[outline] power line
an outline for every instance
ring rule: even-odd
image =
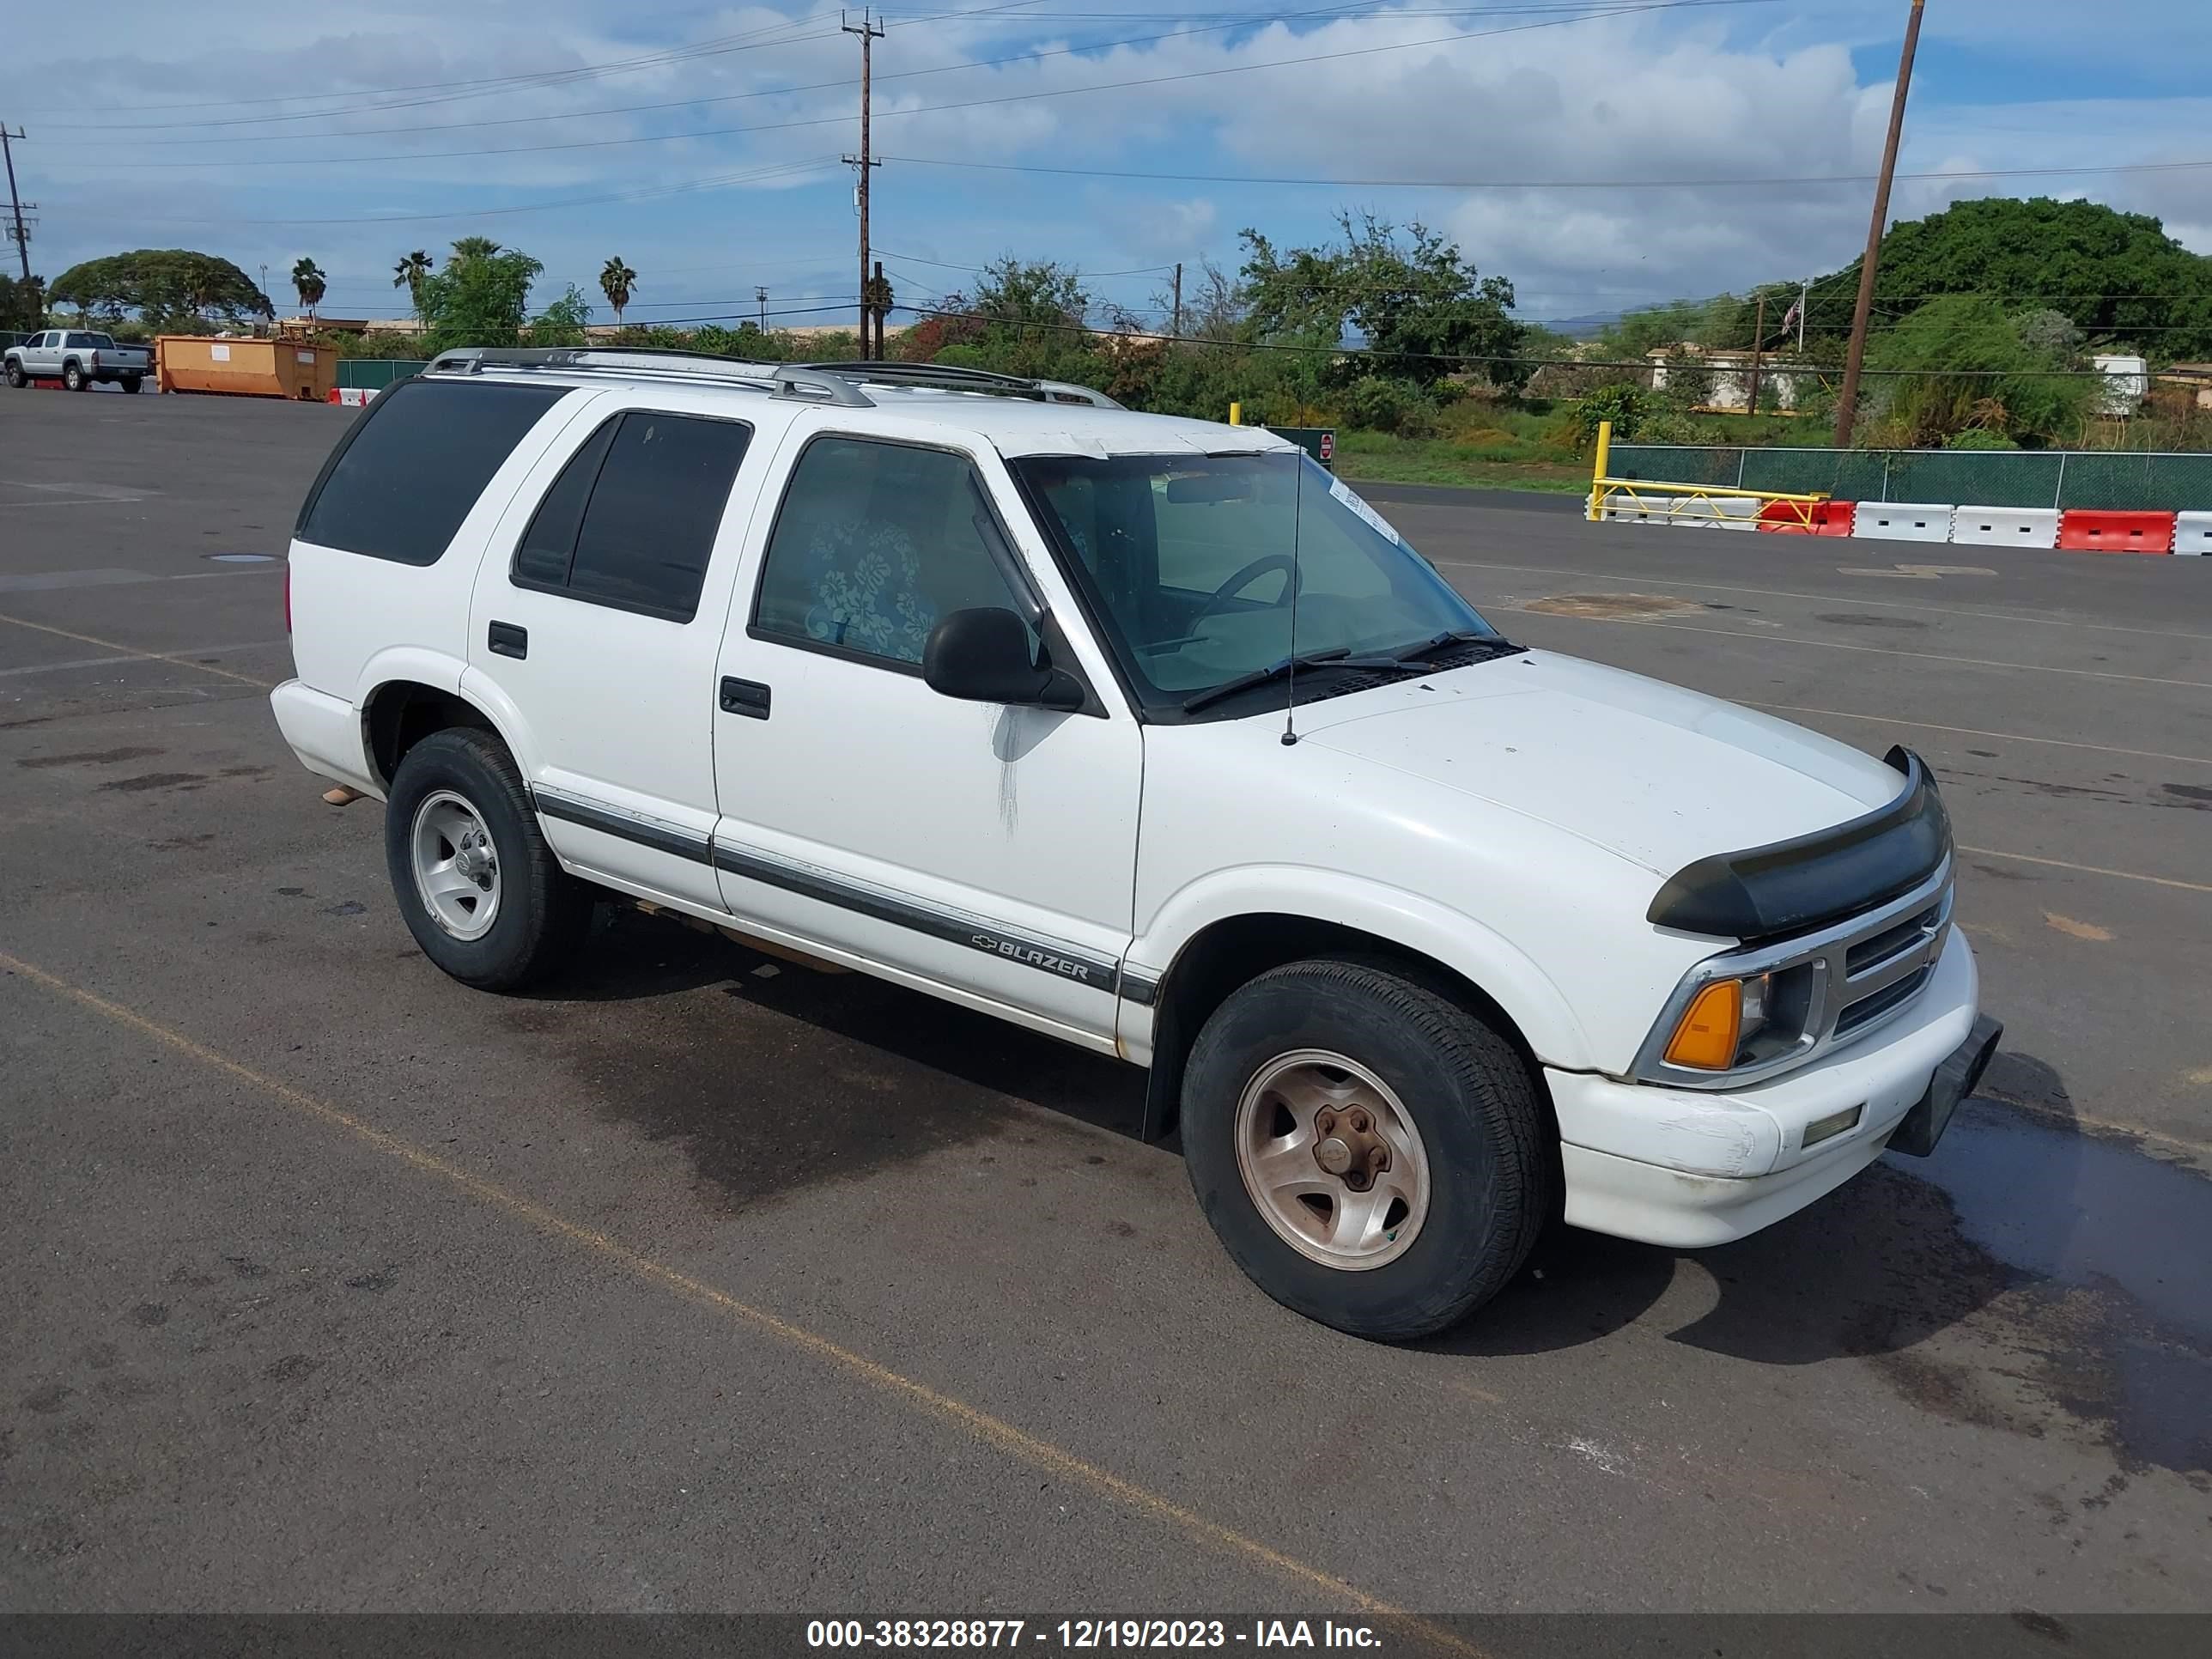
[[[1862,184],[1875,180],[1875,173],[1657,179],[1449,179],[1300,177],[1118,170],[964,161],[948,158],[888,155],[882,159],[905,165],[1064,176],[1091,177],[1161,182],[1351,188],[1571,190],[1591,189],[1624,190],[1785,186]],[[1899,179],[1930,180],[2061,176],[2114,173],[2148,173],[2212,168],[2212,159],[2197,161],[2087,167],[1900,172],[1894,176]]]
[[[1358,357],[1455,364],[1463,367],[1499,365],[1648,372],[1654,367],[1649,361],[1619,361],[1517,356],[1382,350],[1370,347],[1299,345],[1296,343],[1209,339],[1174,342],[1156,336],[1158,344],[1234,350],[1319,353],[1334,357]],[[976,311],[902,306],[895,308],[942,319],[975,320],[1012,327],[1107,338],[1129,338],[1127,331],[1078,324],[1048,322]],[[1867,376],[1934,379],[2110,379],[2102,370],[1917,369],[1865,368]],[[1784,362],[1771,372],[1819,377],[1842,374],[1841,366]]]
[[[314,99],[370,98],[413,92],[478,88],[483,90],[455,92],[451,97],[251,118],[238,118],[238,123],[318,118],[489,96],[654,68],[690,58],[728,52],[810,21],[812,13],[744,33],[716,38],[628,59],[528,73],[317,94],[278,94],[256,98],[214,100],[162,105],[83,106],[51,106],[49,112],[81,114],[105,110],[118,113],[155,112],[181,109],[228,108]],[[141,124],[143,130],[234,124],[228,121]],[[104,123],[58,125],[56,131],[111,131]]]
[[[621,191],[553,201],[425,214],[251,219],[228,216],[210,219],[132,214],[137,222],[185,225],[285,227],[343,225],[413,224],[635,202],[686,193],[732,187],[816,171],[840,164],[838,157],[831,155],[756,168],[745,172]]]
[[[367,128],[330,133],[264,133],[230,137],[185,138],[145,141],[164,144],[228,144],[464,130],[662,112],[855,87],[858,81],[848,78],[636,105],[469,121]],[[1375,0],[1358,11],[1334,5],[1303,11],[1238,14],[1241,20],[1000,57],[878,75],[877,81],[906,80],[968,70],[1025,65],[1055,58],[1194,37],[1251,24],[1372,15],[1388,7],[1389,0]],[[1480,15],[1572,12],[1565,21],[1582,21],[1586,15],[1607,15],[1604,0],[1571,0],[1565,5],[1460,8],[1434,15]],[[167,124],[160,126],[223,126],[317,118],[324,115],[356,112],[342,111],[246,118],[234,120]],[[1684,7],[1773,3],[1770,0],[1677,0]],[[836,31],[825,31],[766,45],[793,45],[826,39]],[[132,131],[161,130],[150,124],[144,128],[62,127],[62,131]],[[100,149],[136,148],[125,141],[78,146]],[[935,16],[971,16],[977,13],[935,13]],[[1423,15],[1391,10],[1389,16]]]
[[[1503,28],[1468,30],[1417,40],[1213,68],[884,111],[884,118],[996,106],[1141,87],[1222,77],[1285,67],[1303,66],[1553,27],[1595,19],[1697,7],[1770,4],[1777,0],[1636,0],[1602,9]],[[341,166],[593,149],[840,125],[850,117],[830,116],[776,123],[606,139],[477,149],[403,152],[361,156],[264,159],[219,161],[64,164],[132,171],[221,168],[271,166]]]
[[[785,20],[755,30],[694,43],[640,58],[514,76],[503,76],[325,94],[285,94],[258,99],[210,100],[189,104],[110,106],[118,112],[238,106],[301,100],[308,97],[370,97],[392,93],[451,88],[482,88],[481,91],[456,93],[448,97],[219,120],[137,124],[64,124],[58,131],[153,131],[325,118],[499,95],[663,65],[675,62],[763,46],[796,45],[829,38],[834,29],[766,41],[759,39],[829,15],[825,10]],[[1003,3],[932,14],[912,20],[917,21],[979,16],[1024,9],[1039,0],[1003,0]],[[81,114],[87,106],[72,105],[70,109]]]

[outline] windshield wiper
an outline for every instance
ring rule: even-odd
[[[1465,629],[1454,629],[1440,633],[1422,642],[1411,646],[1395,654],[1394,660],[1405,664],[1449,646],[1479,643],[1490,643],[1502,652],[1514,649],[1510,643],[1494,633]]]
[[[1404,669],[1411,665],[1395,656],[1352,655],[1348,647],[1298,654],[1236,678],[1185,700],[1181,706],[1185,714],[1194,712],[1237,693],[1291,676],[1294,671],[1325,667],[1365,669]]]

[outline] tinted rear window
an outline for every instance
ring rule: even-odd
[[[410,380],[378,396],[336,452],[302,509],[297,537],[314,544],[420,566],[437,562],[484,488],[524,435],[569,388]]]
[[[732,484],[749,444],[752,428],[743,422],[633,410],[606,422],[570,460],[549,489],[517,550],[511,576],[520,585],[565,592],[573,598],[682,623],[693,618]]]

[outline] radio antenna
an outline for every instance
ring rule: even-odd
[[[1291,566],[1289,577],[1290,617],[1289,665],[1286,684],[1285,726],[1279,742],[1285,746],[1294,746],[1298,741],[1294,723],[1296,671],[1297,649],[1296,641],[1297,615],[1301,592],[1300,542],[1303,479],[1305,458],[1303,451],[1297,451],[1292,462],[1294,481]]]

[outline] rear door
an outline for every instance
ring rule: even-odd
[[[508,707],[528,732],[526,767],[549,842],[572,868],[638,890],[720,908],[708,848],[714,824],[713,734],[715,662],[737,556],[766,459],[753,424],[723,399],[673,388],[610,391],[584,407],[532,468],[494,536],[478,574],[471,615],[468,684]]]

